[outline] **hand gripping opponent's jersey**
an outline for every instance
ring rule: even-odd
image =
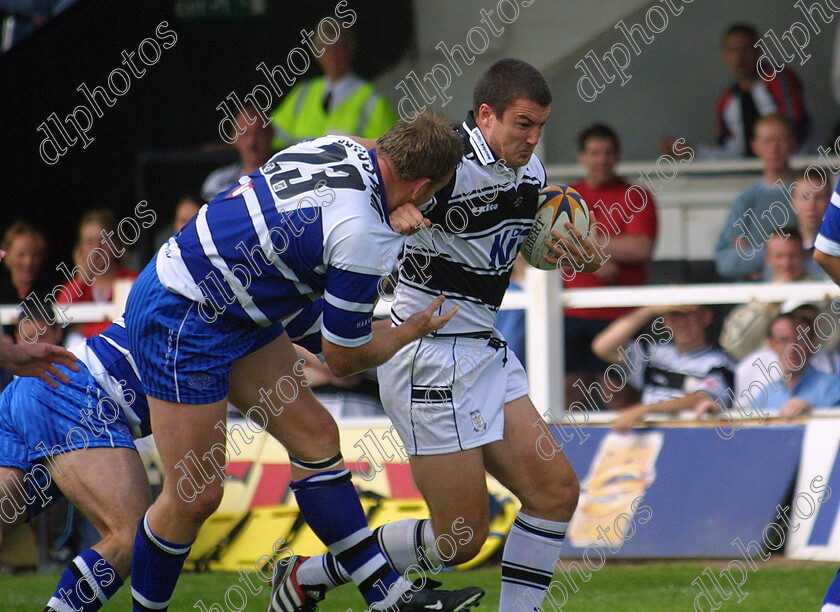
[[[308,322],[334,344],[350,347],[362,345],[371,338],[370,326],[381,277],[389,272],[393,261],[402,248],[404,238],[391,229],[383,185],[375,154],[347,137],[328,136],[295,145],[273,156],[267,164],[201,208],[196,217],[161,248],[157,258],[157,274],[164,287],[198,303],[202,317],[209,321],[220,315],[245,325],[266,326],[280,320],[287,328],[299,313],[309,313],[313,302],[324,297],[322,320]]]
[[[407,238],[392,312],[392,320],[399,324],[412,314],[427,307],[433,296],[443,294],[447,299],[443,312],[460,305],[460,311],[436,336],[489,333],[492,329],[503,297],[508,287],[513,263],[534,222],[539,192],[546,184],[546,172],[541,162],[534,154],[525,166],[512,170],[495,157],[470,113],[458,131],[463,140],[466,153],[452,181],[420,210],[434,223],[432,227]]]

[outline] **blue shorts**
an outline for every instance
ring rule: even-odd
[[[154,258],[134,283],[127,302],[125,317],[128,341],[147,395],[170,402],[189,404],[209,404],[227,397],[229,389],[229,377],[233,364],[237,359],[260,349],[284,333],[284,326],[279,321],[267,327],[247,327],[218,317],[213,323],[209,323],[199,314],[198,303],[167,290],[158,280]]]
[[[17,378],[0,394],[0,465],[19,468],[27,473],[46,458],[60,470],[66,464],[60,455],[65,452],[74,450],[83,451],[89,448],[135,448],[130,428],[123,413],[113,401],[101,401],[107,394],[96,382],[85,365],[79,361],[80,372],[62,368],[70,382],[55,389],[36,378]],[[30,507],[30,517],[35,515],[44,506]],[[43,483],[43,472],[39,469],[34,476]]]

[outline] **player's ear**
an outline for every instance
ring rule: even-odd
[[[487,126],[491,117],[495,115],[493,109],[487,103],[482,103],[479,107],[477,113],[476,118],[479,124]]]
[[[423,178],[419,178],[414,181],[412,188],[412,199],[409,201],[421,204],[425,202],[417,202],[418,194],[431,184],[431,179],[426,177]]]

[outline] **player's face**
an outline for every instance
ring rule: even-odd
[[[527,164],[541,136],[545,124],[550,113],[550,106],[542,106],[530,100],[520,98],[507,108],[499,118],[487,104],[480,105],[477,120],[485,138],[496,157],[505,161],[506,165],[511,168],[518,168]]]
[[[579,162],[586,170],[588,182],[596,186],[607,184],[615,177],[614,168],[618,158],[614,142],[608,138],[588,138],[585,143],[583,150],[578,154]]]
[[[31,286],[40,271],[43,260],[43,251],[38,241],[30,235],[22,234],[14,239],[4,260],[9,269],[14,285],[20,285]]]
[[[758,50],[754,46],[755,42],[750,35],[742,33],[732,33],[725,39],[722,51],[722,57],[724,62],[736,79],[750,79],[756,76],[756,64],[758,60]]]
[[[797,209],[798,209],[797,218],[800,229],[815,233],[819,228],[830,201],[831,192],[828,188],[818,191],[812,188],[806,181],[801,180],[793,199]]]
[[[768,241],[766,249],[765,262],[772,272],[772,280],[776,282],[790,282],[798,280],[802,277],[805,271],[806,256],[801,242],[792,238],[787,238],[783,241],[776,235]]]

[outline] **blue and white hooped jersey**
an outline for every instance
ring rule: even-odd
[[[266,326],[280,320],[287,327],[302,310],[321,297],[325,298],[322,320],[314,322],[328,341],[350,348],[364,344],[371,338],[370,328],[381,277],[389,273],[402,248],[404,237],[391,230],[383,185],[375,154],[347,137],[329,136],[297,144],[273,156],[267,164],[203,206],[195,218],[159,250],[155,267],[161,283],[171,291],[198,303],[202,318],[212,322],[218,315],[249,326]]]
[[[129,351],[124,319],[120,317],[102,332],[69,349],[81,361],[85,364],[93,377],[99,385],[121,408],[135,438],[144,437],[151,433],[149,409],[134,359]]]
[[[814,244],[815,248],[829,255],[836,256],[840,256],[840,182],[832,195],[829,205],[824,216],[817,236]]]

